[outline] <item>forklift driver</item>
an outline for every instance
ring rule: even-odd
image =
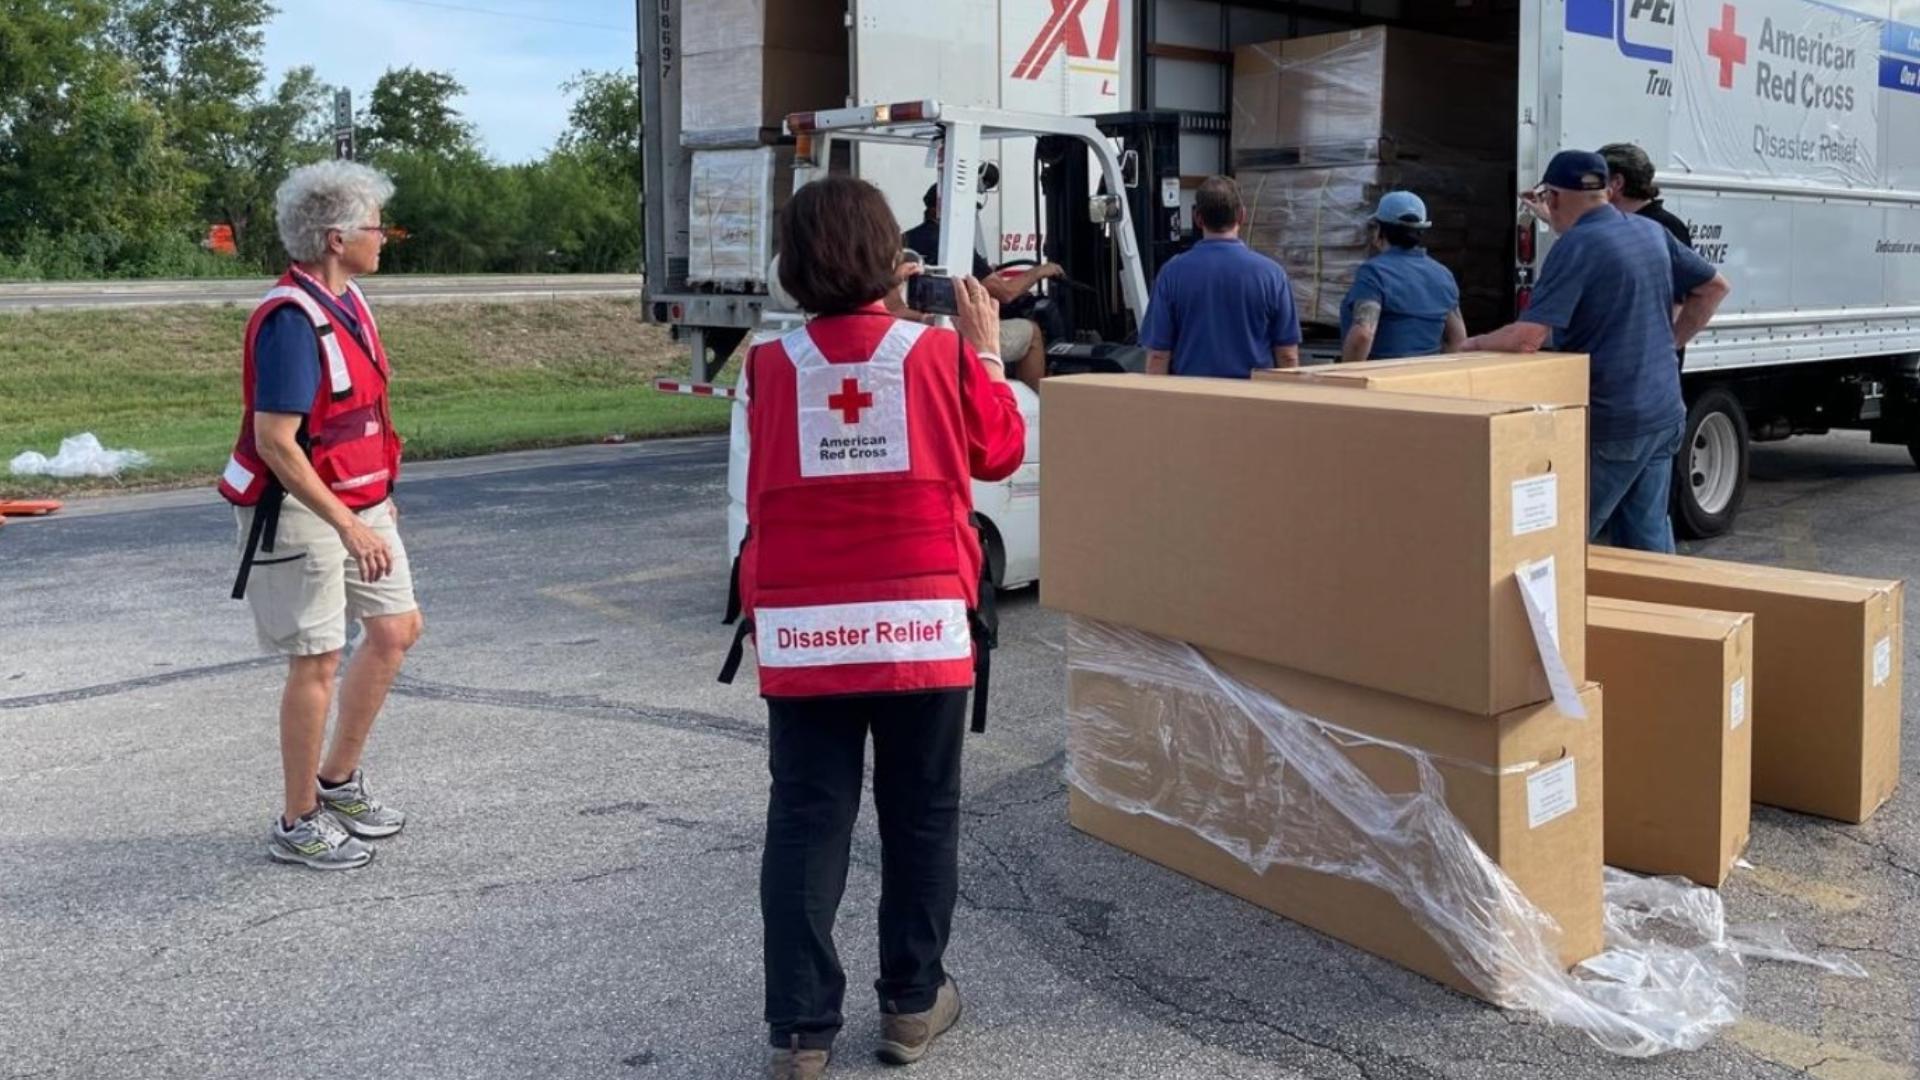
[[[1007,358],[1014,376],[1035,390],[1045,372],[1046,360],[1045,341],[1037,323],[1030,319],[1009,317],[1003,312],[1000,333],[1000,354]],[[1041,262],[1017,274],[997,274],[977,248],[973,257],[972,274],[1002,308],[1019,300],[1039,281],[1063,275],[1063,269],[1056,264]],[[902,235],[903,247],[918,256],[923,263],[938,256],[941,233],[939,192],[936,184],[929,186],[923,197],[925,216],[922,223]]]

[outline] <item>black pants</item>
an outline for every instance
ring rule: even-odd
[[[831,935],[847,877],[852,835],[861,799],[866,737],[871,730],[874,747],[874,791],[882,848],[882,887],[878,919],[880,977],[875,986],[885,1013],[912,1013],[930,1009],[946,974],[942,964],[957,894],[960,762],[967,712],[967,692],[959,691],[769,702],[771,793],[760,883],[766,985],[765,1016],[774,1046],[829,1049],[843,1022],[842,1008],[846,979]]]

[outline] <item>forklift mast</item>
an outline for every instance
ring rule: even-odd
[[[1107,194],[1105,183],[1097,179],[1083,145],[1072,139],[1049,137],[1039,139],[1036,160],[1039,169],[1045,258],[1064,267],[1071,279],[1088,287],[1083,290],[1061,290],[1069,321],[1082,336],[1112,343],[1134,343],[1138,330],[1125,305],[1119,277],[1120,255],[1107,228],[1090,221],[1084,211],[1088,194]],[[1212,130],[1225,122],[1216,115],[1170,111],[1135,111],[1092,116],[1093,123],[1116,147],[1125,180],[1124,196],[1135,231],[1141,266],[1149,287],[1164,264],[1192,244],[1192,235],[1182,225],[1180,138],[1182,131]]]

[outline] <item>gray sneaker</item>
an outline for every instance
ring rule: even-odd
[[[938,990],[934,1004],[927,1011],[911,1014],[895,1014],[883,1012],[881,1042],[876,1054],[883,1062],[893,1065],[909,1065],[921,1060],[926,1054],[933,1040],[950,1030],[960,1018],[963,1006],[955,983],[949,976]]]
[[[378,839],[391,836],[399,832],[405,824],[405,815],[397,809],[386,806],[370,795],[364,780],[363,770],[356,769],[348,781],[335,788],[319,787],[320,804],[338,819],[347,830],[359,838]]]
[[[348,870],[364,866],[372,860],[374,852],[370,846],[350,836],[342,825],[325,809],[295,822],[292,829],[286,829],[277,819],[271,831],[268,854],[274,861],[299,864],[318,870]]]
[[[830,1051],[815,1049],[802,1049],[798,1047],[796,1038],[794,1047],[775,1050],[770,1059],[767,1073],[769,1080],[820,1080],[824,1077],[831,1059]]]

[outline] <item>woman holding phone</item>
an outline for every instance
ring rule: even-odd
[[[880,1057],[897,1065],[916,1061],[960,1016],[960,997],[943,964],[957,892],[961,746],[983,633],[977,622],[985,555],[971,521],[971,480],[1003,480],[1022,464],[1026,430],[999,356],[997,305],[977,280],[955,278],[956,331],[895,317],[888,301],[915,266],[900,263],[900,238],[882,193],[862,180],[830,176],[799,188],[780,217],[778,280],[811,320],[806,327],[750,350],[742,377],[752,446],[748,482],[749,531],[735,567],[741,629],[723,679],[730,679],[745,640],[751,636],[769,714],[770,799],[761,877],[767,1021],[774,1050],[768,1074],[777,1080],[811,1080],[824,1074],[841,1024],[845,977],[831,934],[847,875],[869,736],[873,743],[875,799],[882,847],[878,997],[882,1015]]]

